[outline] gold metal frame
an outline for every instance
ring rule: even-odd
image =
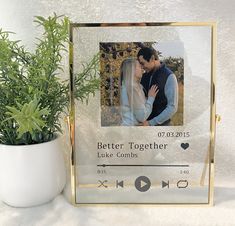
[[[148,206],[213,206],[214,200],[214,175],[215,171],[214,160],[215,138],[216,132],[216,122],[220,122],[220,116],[216,114],[215,92],[216,76],[216,46],[217,40],[216,36],[217,32],[217,26],[215,22],[142,22],[140,23],[71,23],[70,26],[69,64],[70,68],[70,115],[68,119],[69,128],[71,145],[70,159],[71,185],[71,203],[75,206],[90,206],[103,205],[112,206],[112,205],[139,206],[147,205]],[[210,134],[210,143],[208,153],[206,157],[203,172],[201,178],[201,184],[203,185],[207,169],[207,165],[209,164],[209,183],[208,202],[206,203],[142,203],[87,203],[76,203],[76,165],[75,158],[76,154],[75,149],[75,106],[74,95],[73,72],[73,58],[74,54],[73,49],[73,28],[82,27],[129,27],[132,26],[138,26],[142,27],[153,26],[207,26],[211,28],[211,101]]]

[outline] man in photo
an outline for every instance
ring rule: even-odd
[[[156,49],[145,47],[140,49],[137,55],[138,60],[145,72],[142,77],[141,82],[146,98],[149,91],[153,85],[157,86],[159,91],[155,98],[150,116],[148,118],[143,124],[145,126],[167,126],[171,125],[171,119],[173,115],[177,112],[178,104],[178,86],[176,77],[172,71],[162,62],[160,62]]]

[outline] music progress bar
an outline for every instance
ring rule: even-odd
[[[139,165],[125,164],[99,164],[101,165],[97,165],[97,167],[189,167],[189,165],[185,164],[164,164],[158,165],[160,164],[156,165],[143,165],[137,164]]]

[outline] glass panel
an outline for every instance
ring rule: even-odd
[[[89,62],[95,54],[100,53],[100,90],[96,91],[95,95],[89,97],[88,104],[76,101],[75,135],[76,189],[76,203],[208,203],[209,183],[209,158],[211,107],[211,26],[151,26],[143,27],[73,27],[74,56],[73,63],[75,75],[83,70],[83,64]],[[143,55],[136,57],[142,46],[154,48],[158,53],[160,61],[146,61]],[[153,106],[151,100],[156,93],[152,90],[152,98],[148,98],[148,91],[155,83],[159,87]],[[142,126],[141,122],[146,120],[153,126]],[[138,79],[138,75],[143,77]]]

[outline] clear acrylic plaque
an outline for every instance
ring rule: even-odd
[[[70,51],[71,99],[71,140],[72,144],[71,163],[71,177],[73,200],[74,204],[176,204],[210,205],[213,201],[215,114],[215,23],[154,23],[106,24],[71,24],[70,35],[71,46]],[[154,48],[158,53],[160,62],[164,63],[173,73],[177,81],[177,110],[170,118],[170,124],[143,126],[142,121],[138,124],[123,125],[121,71],[123,61],[127,59],[138,59],[137,54],[141,47]],[[100,87],[94,94],[89,96],[88,103],[75,100],[73,89],[74,76],[84,71],[84,66],[98,53]],[[129,104],[133,100],[128,96]],[[133,114],[134,110],[130,107]]]

